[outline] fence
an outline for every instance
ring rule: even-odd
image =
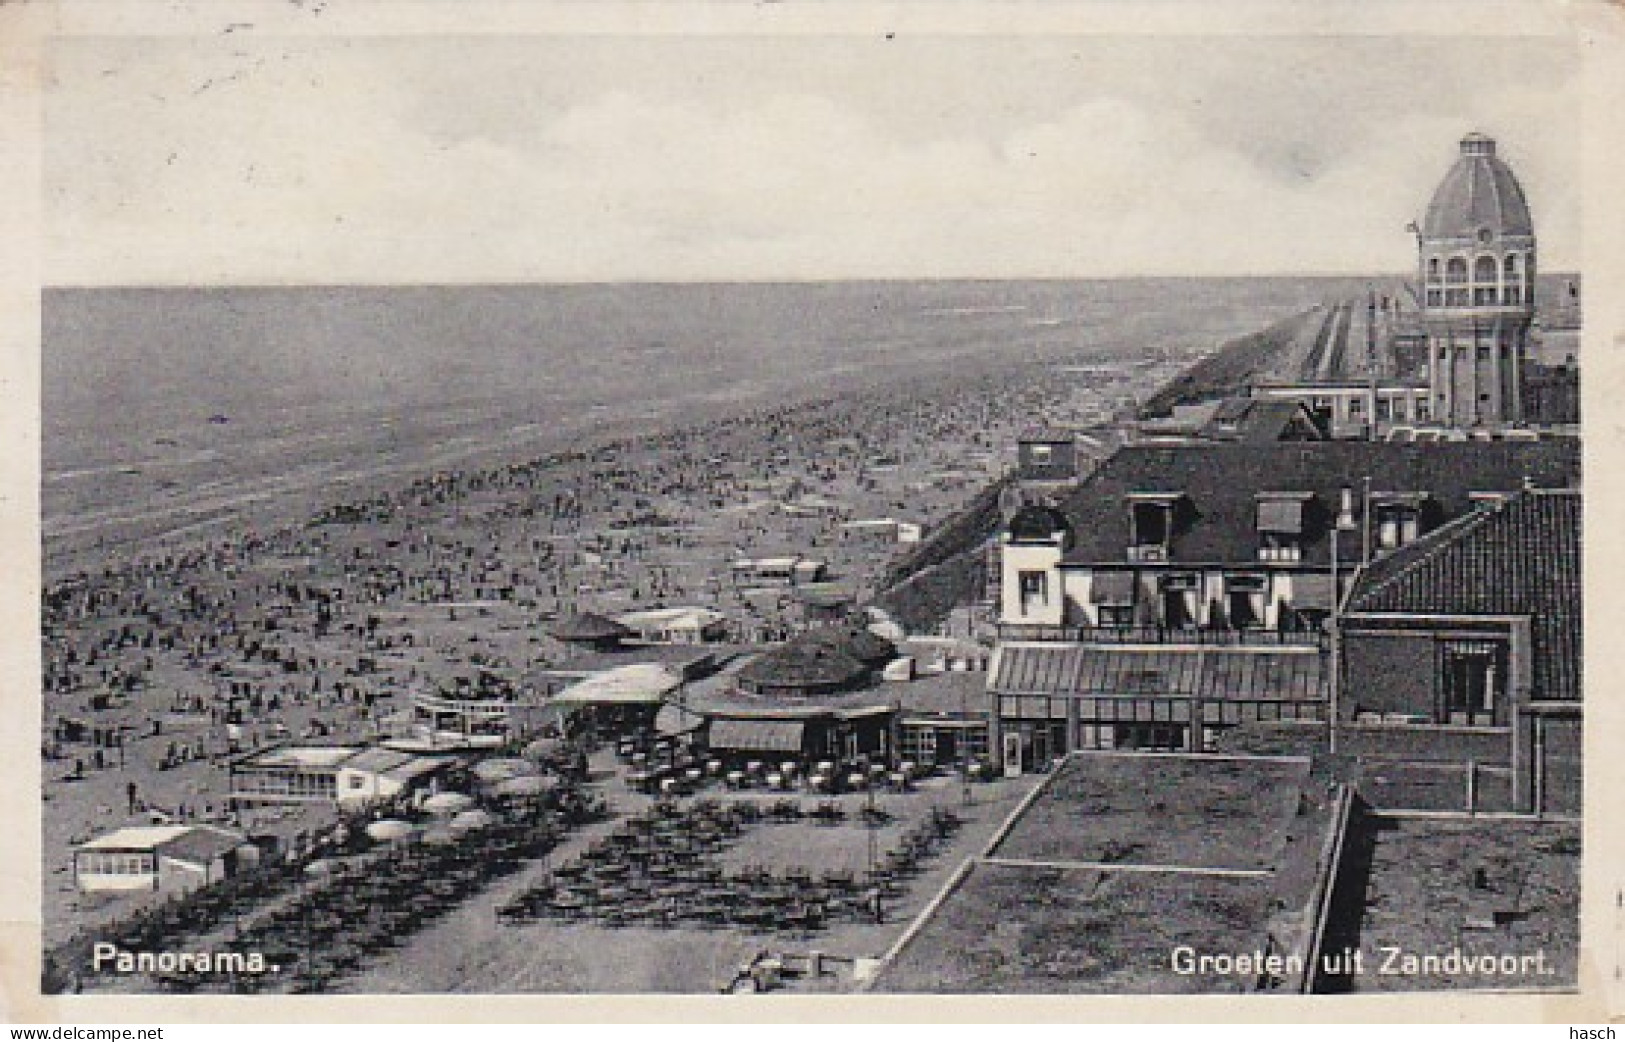
[[[1001,623],[998,628],[999,639],[1009,641],[1047,641],[1098,644],[1151,644],[1244,647],[1311,647],[1323,651],[1330,651],[1330,637],[1322,632],[1262,629],[1179,629],[1156,627],[1117,627],[1047,626]]]

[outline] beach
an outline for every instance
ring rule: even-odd
[[[1118,317],[1089,328],[1056,284],[980,285],[803,289],[794,308],[774,292],[733,318],[705,313],[700,340],[732,322],[736,341],[801,335],[824,348],[801,355],[719,346],[709,355],[693,342],[663,365],[621,354],[574,360],[582,385],[541,409],[535,377],[512,359],[474,380],[454,366],[438,399],[422,386],[387,401],[377,385],[338,401],[225,385],[214,398],[184,386],[198,374],[165,375],[175,386],[125,401],[109,391],[135,361],[98,368],[113,400],[95,414],[47,375],[43,720],[46,943],[125,914],[145,897],[78,894],[70,852],[92,836],[126,824],[207,821],[287,837],[319,827],[322,814],[293,807],[243,812],[226,806],[229,758],[281,740],[354,745],[376,742],[398,728],[413,695],[488,685],[510,692],[534,687],[547,675],[601,665],[546,629],[559,616],[696,604],[722,613],[728,647],[747,650],[786,639],[808,622],[796,590],[737,577],[735,561],[792,556],[821,564],[820,584],[865,604],[889,564],[930,532],[1009,469],[1021,431],[1048,424],[1102,435],[1194,358],[1315,298],[1316,282],[1192,295],[1189,309],[1090,306]],[[726,291],[684,287],[656,292],[714,305]],[[871,313],[876,299],[915,316],[912,327]],[[837,298],[844,312],[820,326],[807,317]],[[1133,291],[1156,296],[1168,287],[1151,282]],[[63,367],[84,344],[53,356]],[[449,975],[435,985],[473,987]]]

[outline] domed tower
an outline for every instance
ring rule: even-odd
[[[1530,212],[1523,191],[1511,170],[1497,155],[1493,139],[1474,132],[1461,140],[1459,157],[1434,193],[1419,232],[1420,278],[1424,287],[1424,322],[1428,337],[1431,408],[1435,421],[1456,427],[1514,424],[1523,419],[1521,379],[1533,314],[1536,244]]]

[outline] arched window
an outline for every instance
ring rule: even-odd
[[[1499,296],[1497,283],[1498,279],[1499,267],[1494,257],[1487,255],[1481,255],[1474,262],[1474,283],[1473,304],[1480,306],[1492,306],[1496,304]]]
[[[1468,266],[1466,260],[1460,257],[1451,257],[1446,264],[1446,282],[1449,288],[1446,293],[1445,305],[1449,307],[1459,307],[1468,305],[1468,291],[1466,287],[1468,272]]]
[[[1503,295],[1503,303],[1509,305],[1518,305],[1522,303],[1522,281],[1520,267],[1521,256],[1514,253],[1510,253],[1505,256],[1503,267],[1504,276]]]
[[[1438,258],[1429,258],[1427,262],[1427,274],[1429,282],[1435,282],[1439,280],[1440,272],[1440,264]]]

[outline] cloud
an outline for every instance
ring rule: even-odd
[[[163,64],[117,63],[118,77],[97,75],[90,55],[69,56],[60,70],[62,89],[47,109],[48,275],[54,282],[350,282],[1190,274],[1398,270],[1410,261],[1404,229],[1453,158],[1456,138],[1476,126],[1500,135],[1535,204],[1549,258],[1575,254],[1573,125],[1561,84],[1487,90],[1445,109],[1341,114],[1349,133],[1279,127],[1272,142],[1215,134],[1192,106],[1145,93],[1099,91],[1060,105],[1038,93],[1017,113],[906,133],[853,85],[832,82],[824,89],[660,93],[643,86],[558,95],[521,111],[505,96],[500,134],[489,117],[421,119],[423,85],[401,80],[398,68],[364,48],[311,54],[266,47],[230,55],[201,51],[180,83]],[[495,102],[466,94],[471,113]],[[492,78],[491,91],[524,89]]]

